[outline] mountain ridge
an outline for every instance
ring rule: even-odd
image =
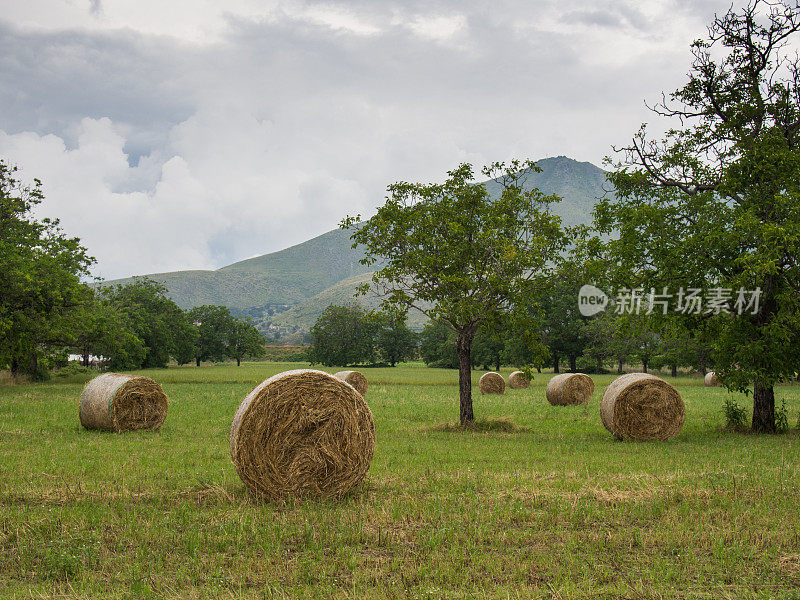
[[[350,231],[335,229],[288,248],[235,262],[215,270],[190,270],[148,274],[144,276],[163,284],[168,289],[168,296],[184,309],[205,304],[225,305],[234,313],[252,317],[259,329],[266,333],[284,331],[294,333],[307,329],[325,307],[320,304],[327,299],[341,299],[353,295],[347,291],[348,280],[352,280],[352,291],[373,269],[359,263],[364,255],[362,250],[351,248]],[[564,156],[556,156],[535,161],[542,171],[529,173],[524,187],[538,187],[544,194],[557,194],[563,201],[551,205],[551,211],[561,216],[564,225],[573,226],[590,222],[592,209],[599,198],[607,194],[606,172],[589,162],[580,162]],[[501,187],[496,180],[481,182],[494,195],[499,194]],[[133,281],[132,277],[104,282],[99,285],[123,284]],[[372,306],[374,299],[365,301]]]

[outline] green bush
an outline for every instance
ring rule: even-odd
[[[782,398],[782,403],[780,408],[776,408],[775,415],[775,419],[776,431],[779,433],[786,433],[789,429],[788,414],[788,410],[786,404],[786,400]]]
[[[94,374],[94,369],[82,365],[77,361],[69,361],[67,365],[52,372],[52,376],[58,378],[67,378],[79,375],[90,374]]]
[[[733,431],[745,431],[747,427],[748,414],[746,409],[738,405],[732,398],[727,398],[724,403],[723,408],[726,423],[725,425],[726,429]]]

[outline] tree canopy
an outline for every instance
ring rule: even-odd
[[[0,294],[0,364],[8,365],[14,374],[24,372],[35,378],[42,376],[38,362],[45,351],[54,345],[68,345],[71,335],[71,311],[91,300],[91,291],[80,279],[89,275],[89,268],[94,262],[78,239],[66,236],[62,231],[57,220],[33,218],[32,211],[43,199],[40,180],[35,180],[33,187],[24,185],[16,176],[17,169],[0,160],[0,279],[2,290]]]
[[[800,151],[800,62],[791,48],[800,24],[799,5],[753,0],[741,10],[731,9],[710,24],[707,38],[692,43],[693,62],[687,83],[654,107],[655,112],[674,120],[675,126],[660,140],[652,140],[643,125],[630,144],[620,150],[623,158],[614,164],[610,178],[618,198],[602,201],[595,211],[601,231],[619,230],[619,237],[608,244],[619,267],[617,278],[628,286],[661,290],[666,286],[701,289],[723,300],[702,306],[704,316],[720,318],[714,357],[722,382],[732,390],[747,391],[752,384],[754,396],[752,430],[759,432],[775,432],[774,385],[800,370]]]
[[[537,167],[530,162],[514,161],[508,164],[495,163],[482,170],[483,175],[497,180],[503,190],[498,197],[492,197],[485,186],[476,181],[472,165],[466,163],[449,172],[444,183],[418,183],[398,182],[389,186],[386,202],[371,219],[362,223],[358,217],[345,218],[341,226],[352,229],[353,246],[363,246],[365,254],[363,264],[379,266],[372,278],[372,289],[384,298],[384,304],[422,311],[432,319],[447,324],[455,333],[459,367],[460,420],[463,425],[474,420],[471,390],[471,346],[480,323],[500,320],[527,288],[527,283],[540,277],[550,269],[550,262],[567,243],[560,220],[548,210],[549,204],[559,199],[524,185],[527,175]]]

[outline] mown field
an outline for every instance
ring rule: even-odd
[[[548,375],[539,375],[529,390],[509,390],[501,397],[475,396],[475,414],[488,422],[472,433],[450,431],[458,415],[456,372],[409,365],[393,369],[363,369],[372,384],[366,397],[377,422],[377,451],[366,483],[346,500],[265,505],[248,496],[229,459],[227,441],[231,418],[240,401],[259,381],[277,372],[306,365],[264,363],[176,368],[142,373],[159,380],[171,401],[167,422],[159,433],[114,434],[84,431],[77,420],[81,381],[0,387],[0,597],[27,598],[628,598],[800,598],[800,433],[760,436],[722,432],[724,389],[703,387],[700,378],[674,380],[687,405],[687,422],[680,436],[666,443],[625,443],[616,441],[602,428],[597,404],[612,376],[599,376],[593,401],[586,407],[550,407],[543,397]],[[779,387],[776,397],[786,400],[793,428],[800,412],[800,386]]]

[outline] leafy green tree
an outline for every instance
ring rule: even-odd
[[[65,236],[59,226],[59,221],[47,219],[37,220],[30,214],[43,199],[40,180],[36,180],[32,187],[22,184],[15,175],[17,169],[0,160],[0,364],[8,366],[14,375],[26,373],[33,378],[46,378],[46,373],[39,364],[39,359],[47,354],[55,346],[67,346],[72,335],[70,312],[90,300],[92,292],[80,279],[89,275],[89,268],[94,261],[77,239]]]
[[[129,284],[104,287],[102,291],[114,308],[125,316],[132,330],[145,346],[145,356],[140,367],[147,368],[165,368],[171,356],[185,356],[190,350],[192,346],[186,347],[194,337],[189,331],[194,327],[186,314],[171,300],[166,296],[166,288],[162,285],[146,278],[135,278],[134,282]]]
[[[514,305],[513,309],[504,321],[503,327],[505,335],[502,363],[511,364],[521,368],[536,368],[539,372],[552,358],[550,351],[546,344],[543,328],[544,315],[535,291],[530,294],[526,294]]]
[[[209,305],[204,305],[190,309],[187,315],[189,320],[194,326],[198,334],[194,346],[194,358],[196,362],[196,366],[200,366],[201,361],[221,361],[228,357],[228,341],[235,328],[235,321],[227,308],[223,306]]]
[[[127,321],[126,315],[115,308],[110,301],[99,292],[95,292],[87,302],[74,310],[71,315],[73,336],[71,346],[81,355],[84,366],[89,366],[89,356],[93,354],[107,358],[107,367],[115,371],[136,369],[143,363],[146,353],[144,343],[135,334]]]
[[[309,359],[312,364],[320,363],[326,366],[347,366],[374,362],[375,354],[375,325],[373,320],[369,318],[364,308],[357,303],[350,303],[342,306],[328,305],[310,331],[311,343],[309,347]]]
[[[491,197],[486,187],[476,182],[472,166],[464,163],[450,172],[443,184],[397,183],[388,186],[389,197],[374,217],[356,227],[359,217],[345,219],[341,226],[353,228],[352,239],[355,246],[364,246],[364,265],[381,265],[373,274],[373,289],[388,303],[405,309],[416,308],[433,320],[447,324],[455,333],[459,367],[460,422],[464,425],[474,420],[471,387],[471,346],[480,323],[497,319],[509,310],[520,296],[526,282],[542,277],[550,269],[548,259],[558,255],[566,242],[559,218],[546,209],[557,198],[523,186],[527,174],[536,167],[531,163],[515,161],[506,166],[498,162],[482,170],[483,174],[498,181],[502,190],[499,197]]]
[[[249,319],[238,318],[233,320],[232,326],[227,337],[227,354],[236,360],[237,366],[241,366],[241,360],[247,357],[255,359],[260,358],[265,355],[264,338],[252,324]]]
[[[706,319],[686,318],[674,316],[663,323],[661,345],[655,362],[662,364],[670,368],[673,377],[677,376],[678,367],[693,367],[705,375],[711,364],[712,342],[716,337],[714,319]]]
[[[388,362],[393,368],[397,363],[411,359],[416,354],[418,338],[417,334],[409,329],[406,324],[407,313],[393,307],[373,314],[376,326],[375,339],[376,348],[381,361]]]
[[[499,370],[506,354],[506,340],[507,332],[505,327],[501,325],[489,328],[483,324],[478,329],[475,336],[471,353],[473,365],[481,365],[485,371],[493,367],[495,371]]]
[[[610,358],[617,363],[617,373],[622,375],[624,365],[637,350],[635,340],[630,334],[624,317],[616,314],[612,311],[607,311],[587,321],[584,326],[584,334],[587,340],[586,353],[597,361],[598,369],[602,369],[602,362]]]
[[[458,355],[456,351],[456,339],[455,332],[444,323],[433,321],[428,321],[420,334],[420,356],[427,366],[437,368],[451,368],[455,369],[459,367]]]
[[[719,337],[715,344],[715,357],[722,381],[729,389],[745,392],[753,385],[753,432],[775,432],[774,384],[791,378],[800,368],[800,232],[800,60],[794,52],[800,21],[799,5],[753,0],[741,10],[730,9],[710,25],[707,38],[692,43],[693,63],[687,84],[654,108],[657,113],[673,118],[676,125],[660,142],[651,139],[642,125],[609,177],[618,197],[601,203],[595,210],[600,231],[619,230],[619,237],[608,243],[620,268],[638,276],[626,285],[658,289],[681,281],[684,286],[720,290],[716,293],[731,296],[728,313],[722,312]],[[757,309],[747,291],[759,292]]]
[[[555,374],[560,372],[560,358],[566,358],[569,363],[569,369],[573,372],[577,370],[576,362],[578,357],[582,355],[587,345],[584,329],[586,318],[581,315],[578,305],[578,292],[586,280],[579,265],[573,261],[565,261],[559,268],[550,285],[540,292],[538,299],[540,310],[543,339],[549,350]]]

